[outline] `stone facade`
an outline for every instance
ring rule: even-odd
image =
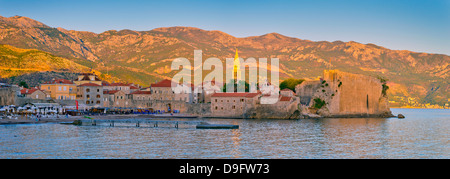
[[[303,81],[301,84],[297,85],[295,90],[296,92],[296,96],[300,97],[300,103],[303,105],[309,105],[313,97],[313,96],[321,85],[321,81],[317,80],[318,81]]]
[[[19,87],[18,86],[10,85],[1,85],[0,88],[0,106],[11,105],[16,105],[17,95],[19,91]]]
[[[110,108],[113,107],[121,108],[125,108],[129,107],[129,102],[128,97],[125,93],[125,92],[118,90],[114,90],[110,91],[103,91],[103,106],[106,107]]]
[[[22,97],[27,98],[33,99],[37,99],[46,100],[48,96],[49,99],[50,97],[50,95],[48,95],[44,92],[38,89],[34,88],[29,89],[25,88],[24,88],[20,91],[22,96]]]
[[[301,98],[305,96],[311,96],[310,104],[309,105],[313,111],[317,110],[317,113],[326,117],[366,117],[370,116],[377,117],[392,116],[389,106],[387,96],[383,95],[382,90],[382,84],[378,78],[368,76],[343,72],[336,70],[325,70],[324,73],[323,80],[307,83],[309,84],[301,84],[297,86],[297,94]],[[323,103],[323,106],[316,104],[315,98],[319,103]],[[321,108],[317,109],[318,105]]]
[[[233,117],[245,118],[245,114],[251,109],[256,107],[257,104],[259,104],[259,97],[262,95],[259,93],[216,93],[211,96],[211,115],[215,117]]]
[[[85,105],[88,106],[102,107],[104,106],[103,101],[104,100],[103,95],[103,87],[100,85],[92,83],[85,83],[77,86],[77,99],[80,103]]]

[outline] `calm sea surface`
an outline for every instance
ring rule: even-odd
[[[391,109],[394,115],[401,113],[405,115],[406,119],[388,118],[358,118],[283,120],[254,120],[232,119],[201,119],[207,122],[217,124],[237,124],[241,128],[233,130],[196,129],[191,125],[180,125],[178,129],[168,125],[161,125],[157,128],[146,126],[136,127],[132,125],[111,127],[107,126],[80,126],[53,124],[0,125],[0,158],[153,158],[279,158],[395,158],[450,158],[450,110],[438,109]]]

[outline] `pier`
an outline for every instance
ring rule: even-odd
[[[70,124],[79,125],[89,125],[94,126],[101,125],[101,124],[113,127],[117,125],[118,124],[133,124],[137,127],[145,126],[152,127],[159,127],[160,124],[165,124],[171,126],[178,129],[178,128],[180,124],[189,125],[195,125],[197,129],[238,129],[239,125],[216,124],[210,124],[206,122],[200,121],[181,121],[163,120],[159,120],[137,119],[109,119],[111,120],[105,119],[100,120],[90,119],[79,119]]]

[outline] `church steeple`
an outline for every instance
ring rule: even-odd
[[[236,52],[234,60],[233,69],[234,69],[233,71],[233,75],[236,83],[237,80],[237,76],[239,75],[237,75],[240,71],[240,63],[238,53],[238,51],[236,47]]]

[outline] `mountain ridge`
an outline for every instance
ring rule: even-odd
[[[120,30],[111,30],[100,33],[85,31],[68,30],[61,28],[53,28],[29,18],[17,17],[10,19],[0,16],[0,43],[22,48],[32,48],[48,52],[74,61],[127,81],[132,81],[144,85],[148,85],[154,81],[173,76],[176,72],[170,70],[170,63],[174,58],[183,57],[193,60],[193,50],[199,49],[203,50],[203,58],[216,57],[223,61],[227,58],[233,58],[237,47],[240,57],[270,58],[275,57],[280,58],[281,79],[293,77],[314,79],[321,75],[324,69],[336,68],[344,71],[388,78],[393,86],[400,86],[396,88],[391,88],[391,97],[398,96],[405,97],[401,100],[406,102],[408,97],[420,99],[421,103],[429,101],[442,105],[448,102],[449,94],[450,57],[448,55],[418,52],[406,50],[392,50],[372,43],[364,44],[353,41],[346,42],[338,41],[333,42],[304,40],[294,37],[289,37],[275,32],[266,34],[260,36],[236,37],[218,30],[205,30],[194,27],[185,27],[181,26],[156,28],[148,31]]]

